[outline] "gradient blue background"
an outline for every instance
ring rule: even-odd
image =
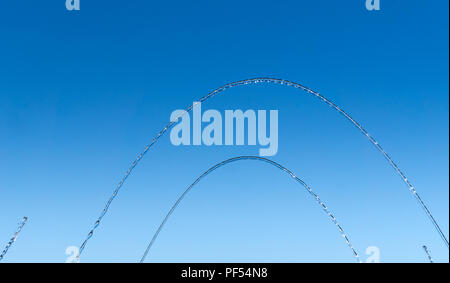
[[[449,112],[448,1],[419,1],[381,0],[382,10],[368,12],[363,0],[341,1],[131,1],[81,0],[81,11],[67,11],[63,1],[3,1],[0,11],[0,245],[6,244],[23,215],[30,218],[18,240],[7,255],[4,262],[65,262],[65,247],[81,244],[116,185],[134,158],[167,122],[172,111],[188,106],[195,99],[228,82],[262,76],[283,78],[304,84],[320,92],[351,114],[369,130],[405,172],[431,209],[447,236],[449,232]],[[339,114],[309,95],[288,87],[256,85],[232,89],[204,104],[202,109],[279,109],[279,152],[272,159],[291,169],[317,192],[335,214],[364,260],[367,246],[380,247],[382,262],[427,262],[422,246],[426,243],[436,261],[448,261],[448,251],[406,186],[382,156],[360,133]],[[195,187],[169,221],[149,255],[147,262],[230,262],[354,262],[354,258],[333,224],[305,190],[285,175],[266,164],[247,161],[222,168]],[[179,194],[204,170],[224,159],[240,155],[258,155],[258,147],[174,147],[166,134],[145,157],[125,184],[81,258],[82,262],[135,262],[139,260],[154,231]]]

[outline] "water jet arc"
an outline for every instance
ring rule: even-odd
[[[181,201],[194,186],[199,183],[201,179],[202,179],[217,169],[227,164],[233,163],[233,162],[249,160],[264,162],[276,167],[281,170],[290,175],[293,179],[299,183],[306,189],[308,193],[312,195],[318,203],[338,229],[341,235],[344,239],[347,245],[351,250],[357,261],[361,263],[359,255],[351,243],[347,235],[344,231],[342,227],[334,216],[325,204],[319,197],[303,180],[299,178],[291,171],[285,167],[269,159],[257,156],[240,156],[225,160],[213,166],[201,174],[180,196],[168,212],[156,231],[146,249],[139,263],[143,263],[148,253],[168,219],[179,205]]]
[[[0,254],[0,262],[4,258],[8,251],[11,247],[16,241],[18,236],[22,230],[26,223],[28,219],[28,217],[23,217],[22,221],[20,222],[18,227],[16,230],[16,231],[13,236],[9,241],[2,252]]]
[[[282,79],[270,78],[253,78],[229,83],[214,90],[198,100],[198,102],[203,102],[212,97],[228,89],[239,86],[251,84],[268,83],[279,84],[294,87],[314,96],[341,114],[357,128],[372,143],[394,169],[408,187],[410,191],[422,207],[447,247],[449,247],[449,243],[442,230],[426,205],[419,195],[414,187],[405,175],[391,158],[375,139],[355,120],[343,110],[335,104],[317,92],[312,90],[307,87],[297,83]],[[173,121],[169,122],[151,141],[132,163],[116,187],[106,204],[103,210],[91,229],[86,238],[80,247],[80,251],[79,256],[83,252],[89,239],[93,236],[94,232],[100,224],[102,220],[119,191],[135,167],[147,152],[159,139],[163,135],[175,124],[178,118]],[[187,112],[191,111],[193,106],[192,105],[185,109]]]

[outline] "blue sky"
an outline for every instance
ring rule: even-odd
[[[80,245],[118,182],[134,159],[169,120],[171,111],[187,106],[210,91],[228,82],[262,76],[282,78],[305,84],[335,102],[359,121],[381,144],[407,175],[430,208],[447,236],[449,232],[449,128],[448,1],[381,1],[381,11],[367,11],[363,0],[341,1],[105,1],[81,1],[81,11],[66,11],[64,1],[29,1],[3,3],[0,14],[0,245],[6,244],[23,215],[30,219],[4,262],[65,262],[67,246]],[[422,246],[427,245],[436,261],[448,261],[448,251],[406,186],[375,148],[339,114],[305,93],[284,86],[257,85],[231,89],[204,104],[202,109],[277,109],[279,113],[279,151],[272,159],[288,167],[313,188],[334,212],[363,258],[367,247],[377,245],[383,262],[427,262]],[[242,162],[221,169],[201,182],[183,202],[170,220],[149,254],[147,262],[231,261],[236,262],[355,262],[336,229],[310,196],[291,179],[266,164]],[[81,258],[83,262],[135,262],[139,260],[159,223],[179,194],[205,170],[224,159],[240,155],[258,155],[258,147],[174,147],[166,134],[145,157],[125,184]]]

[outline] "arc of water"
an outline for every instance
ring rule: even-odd
[[[419,195],[414,187],[397,165],[375,139],[355,120],[343,110],[332,102],[317,92],[312,90],[307,87],[297,83],[286,80],[273,78],[253,78],[230,83],[220,87],[199,99],[198,102],[203,102],[212,97],[230,88],[244,85],[262,83],[272,83],[290,86],[304,91],[314,96],[341,114],[357,128],[370,141],[385,158],[408,187],[410,191],[424,210],[447,247],[449,247],[449,243],[442,230],[426,205]],[[79,257],[85,248],[87,243],[99,225],[119,191],[133,170],[147,152],[159,139],[163,135],[175,124],[179,117],[177,118],[167,124],[151,141],[132,163],[108,200],[103,210],[91,229],[86,238],[80,247]],[[186,110],[186,112],[190,112],[194,106],[190,105]]]
[[[361,263],[359,255],[351,243],[347,235],[344,231],[342,227],[326,205],[319,197],[304,181],[299,178],[291,171],[285,167],[269,159],[261,157],[255,156],[240,156],[225,160],[213,166],[204,172],[184,191],[171,208],[161,223],[157,230],[153,236],[144,253],[140,261],[142,263],[143,263],[150,249],[154,243],[160,232],[165,224],[176,208],[177,208],[181,201],[194,186],[199,183],[201,179],[202,179],[217,169],[227,164],[239,161],[247,160],[251,160],[264,162],[274,166],[290,175],[293,179],[299,183],[306,189],[308,193],[312,195],[331,220],[334,223],[358,262]]]
[[[26,223],[28,219],[27,217],[23,217],[22,221],[20,222],[18,227],[16,231],[13,236],[7,244],[6,246],[0,255],[0,261],[2,260],[10,248],[15,242],[19,234]]]
[[[423,248],[427,256],[427,257],[430,262],[430,263],[434,263],[434,262],[431,256],[430,252],[427,247],[428,246],[423,245]]]

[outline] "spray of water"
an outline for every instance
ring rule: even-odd
[[[428,246],[423,245],[423,248],[427,256],[427,257],[430,262],[430,263],[434,263],[434,262],[431,256],[430,252],[427,247]]]
[[[264,162],[274,166],[279,169],[288,174],[296,181],[302,185],[307,191],[310,194],[314,197],[317,202],[329,217],[331,221],[335,224],[346,243],[351,250],[357,261],[361,263],[360,257],[355,249],[351,243],[347,235],[335,217],[324,203],[319,197],[304,181],[299,178],[291,171],[285,167],[269,159],[261,157],[255,156],[241,156],[228,159],[217,164],[213,166],[207,170],[202,174],[184,191],[171,208],[161,223],[159,227],[153,236],[144,253],[140,261],[142,263],[143,263],[150,249],[154,243],[160,232],[165,224],[176,208],[177,208],[181,201],[194,186],[199,183],[201,179],[202,179],[217,169],[227,164],[239,161],[249,160],[258,161]]]
[[[22,221],[20,222],[18,227],[12,238],[9,241],[4,249],[0,255],[0,261],[2,260],[10,248],[17,239],[18,236],[22,229],[26,223],[28,219],[27,217],[23,217]]]
[[[312,95],[331,107],[342,115],[360,131],[377,149],[384,157],[402,179],[421,206],[424,210],[447,247],[449,247],[449,243],[442,230],[426,205],[419,195],[414,187],[405,175],[391,158],[375,139],[355,120],[343,110],[332,102],[317,92],[297,83],[281,79],[269,78],[253,78],[230,83],[220,87],[201,98],[196,102],[203,102],[212,97],[228,89],[239,86],[252,84],[267,83],[277,84],[289,86],[304,91],[308,94]],[[88,241],[93,235],[95,230],[97,229],[119,191],[133,170],[147,152],[159,139],[163,135],[172,127],[175,125],[179,117],[177,117],[166,125],[151,141],[132,163],[127,171],[116,187],[106,204],[103,210],[91,229],[86,238],[80,247],[80,255],[84,250]],[[193,104],[186,109],[186,112],[190,112],[193,108]]]

